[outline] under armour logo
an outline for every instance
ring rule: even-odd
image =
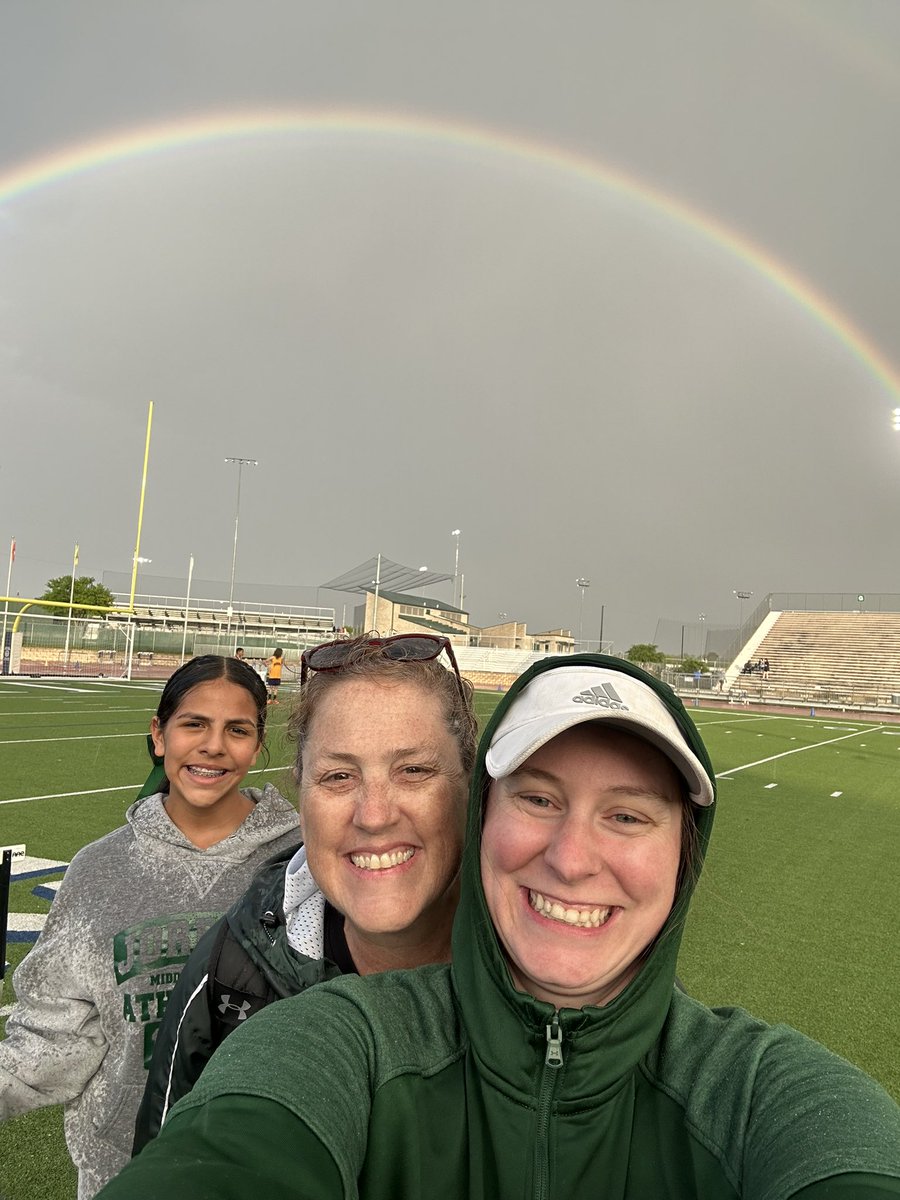
[[[230,1003],[231,997],[231,993],[222,994],[221,1003],[218,1008],[219,1013],[223,1015],[228,1011],[232,1011],[238,1013],[237,1020],[242,1021],[247,1019],[249,1011],[253,1005],[248,1001],[244,1001],[240,1004],[236,1004]]]

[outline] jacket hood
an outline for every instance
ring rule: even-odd
[[[278,842],[294,832],[299,838],[299,818],[296,810],[271,783],[261,788],[245,787],[240,790],[242,794],[253,801],[254,807],[241,824],[231,835],[200,852],[199,857],[205,860],[220,859],[224,862],[241,862],[271,843],[273,852]],[[145,850],[185,857],[186,863],[198,859],[198,850],[170,819],[165,809],[166,792],[136,799],[127,809],[126,818],[135,838]]]
[[[670,687],[629,662],[605,655],[583,654],[542,659],[519,677],[498,705],[481,738],[472,782],[462,871],[461,898],[454,926],[452,972],[457,993],[475,1049],[510,1087],[534,1078],[535,1054],[543,1055],[548,1026],[555,1016],[553,1006],[515,989],[487,908],[481,880],[480,851],[485,799],[491,779],[485,764],[493,738],[518,697],[531,681],[547,673],[580,667],[599,668],[643,683],[658,697],[708,781],[710,799],[715,796],[715,777],[709,756],[690,717]],[[693,879],[684,880],[669,917],[633,980],[606,1006],[561,1010],[558,1019],[564,1036],[584,1048],[607,1047],[607,1054],[590,1056],[591,1065],[580,1075],[576,1064],[566,1069],[565,1094],[574,1102],[616,1084],[656,1040],[670,1005],[683,924],[711,831],[715,804],[692,803],[698,835],[698,860]],[[507,1040],[498,1035],[500,1027],[517,1034]]]

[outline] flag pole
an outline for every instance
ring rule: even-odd
[[[15,556],[16,540],[14,535],[11,540],[6,589],[2,633],[2,640],[0,640],[0,658],[2,658],[2,667],[0,671],[4,674],[10,674],[11,654],[7,654],[6,643],[9,598],[11,589],[11,574]]]
[[[140,544],[146,485],[148,463],[153,410],[153,404],[151,400],[149,404],[144,457],[140,495],[136,540],[134,553],[129,608],[133,611],[140,551]]]
[[[194,566],[194,558],[191,554],[189,562],[184,620],[184,625],[181,655],[181,665],[184,665],[185,657],[186,639],[188,626],[189,610],[192,577]]]
[[[66,637],[64,659],[65,666],[68,668],[70,648],[70,638],[72,615],[72,606],[74,598],[75,576],[75,572],[79,559],[79,545],[76,541],[74,549],[73,563],[70,581],[70,592],[68,613],[67,618]]]
[[[381,561],[381,553],[379,552],[377,558],[377,564],[375,584],[373,622],[373,627],[377,626],[378,616],[377,610],[379,598],[380,583]]]

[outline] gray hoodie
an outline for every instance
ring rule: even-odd
[[[202,852],[189,842],[168,817],[159,794],[134,802],[126,813],[127,824],[77,852],[69,866],[38,941],[14,973],[17,1002],[0,1043],[0,1120],[49,1104],[66,1103],[65,1130],[68,1149],[79,1172],[79,1200],[88,1200],[129,1161],[135,1119],[156,1034],[171,990],[196,941],[246,887],[264,860],[297,841],[297,811],[272,785],[242,790],[257,805],[232,835]]]

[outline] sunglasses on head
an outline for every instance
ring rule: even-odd
[[[393,661],[422,662],[436,659],[442,651],[446,652],[456,676],[461,695],[465,698],[465,690],[451,643],[447,637],[425,634],[400,634],[384,638],[374,637],[360,641],[356,639],[352,641],[340,640],[309,648],[302,653],[300,683],[302,687],[310,671],[323,672],[339,671],[344,668],[351,653],[359,646],[380,648],[384,657]]]

